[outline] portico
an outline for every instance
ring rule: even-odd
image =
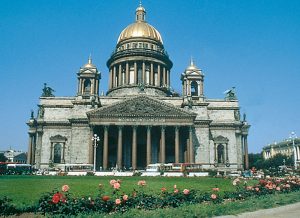
[[[98,134],[102,140],[97,152],[97,164],[106,170],[112,167],[137,169],[144,168],[150,163],[185,162],[194,162],[194,151],[191,131],[193,127],[194,114],[164,103],[142,95],[135,97],[105,108],[101,108],[88,113],[88,115],[93,132]],[[94,152],[91,148],[89,152]]]

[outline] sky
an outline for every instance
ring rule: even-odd
[[[181,93],[180,75],[188,65],[192,56],[196,64],[204,73],[204,93],[207,98],[224,98],[224,91],[234,86],[241,108],[241,114],[246,113],[248,122],[251,126],[249,133],[249,152],[261,152],[262,147],[274,142],[278,142],[288,138],[293,130],[300,136],[300,1],[294,0],[146,0],[141,1],[147,12],[146,20],[161,33],[165,48],[174,64],[171,73],[171,85],[177,92]],[[135,12],[140,0],[0,0],[0,85],[1,89],[0,110],[0,150],[13,149],[27,151],[28,137],[28,128],[26,124],[30,117],[30,110],[36,111],[44,82],[54,89],[56,96],[76,96],[77,74],[80,67],[86,63],[90,52],[94,63],[102,73],[99,92],[108,90],[108,71],[106,63],[116,45],[120,32],[135,19]]]

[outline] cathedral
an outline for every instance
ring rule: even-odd
[[[141,4],[135,11],[135,22],[127,26],[120,34],[114,51],[106,62],[109,72],[109,88],[106,94],[99,94],[99,89],[101,74],[90,57],[85,65],[80,68],[77,74],[78,82],[76,95],[69,97],[53,97],[52,89],[45,84],[42,95],[39,100],[37,117],[32,113],[27,125],[29,126],[28,163],[39,169],[45,169],[53,166],[58,168],[66,164],[74,164],[78,163],[89,164],[96,163],[96,169],[107,171],[115,167],[119,169],[144,169],[150,163],[197,163],[204,169],[226,171],[248,169],[248,148],[247,139],[249,127],[245,117],[241,120],[239,104],[234,89],[227,91],[224,99],[211,99],[206,97],[204,87],[204,75],[201,69],[191,60],[189,66],[182,70],[181,79],[182,93],[177,93],[170,88],[171,69],[173,64],[165,49],[161,35],[155,28],[146,21],[146,10]],[[91,140],[96,136],[100,138],[96,141]]]

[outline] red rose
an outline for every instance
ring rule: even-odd
[[[52,200],[53,203],[56,204],[60,201],[61,196],[60,193],[57,193],[53,195]]]
[[[102,197],[102,200],[106,202],[107,201],[111,198],[110,197],[105,195],[105,196]]]

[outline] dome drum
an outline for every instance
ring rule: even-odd
[[[170,80],[170,71],[173,65],[173,64],[164,48],[162,38],[159,32],[152,26],[145,21],[146,10],[140,5],[136,11],[136,21],[125,28],[120,35],[117,42],[116,48],[107,62],[107,66],[110,70],[109,75],[109,91],[106,93],[111,96],[118,95],[122,95],[125,93],[131,94],[133,93],[138,94],[139,90],[143,90],[147,94],[165,96],[169,94]]]

